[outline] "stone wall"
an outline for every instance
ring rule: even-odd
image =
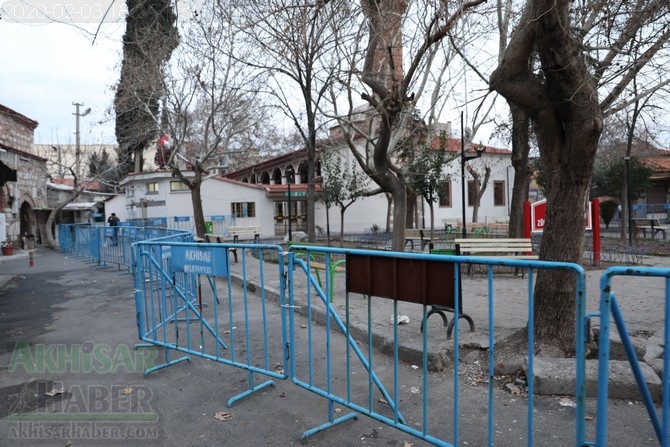
[[[4,106],[0,105],[0,147],[4,146],[31,154],[31,149],[34,139],[34,130],[39,123],[26,117],[15,111]]]
[[[31,150],[34,137],[34,130],[37,126],[37,122],[26,117],[15,111],[4,106],[0,105],[0,160],[4,165],[17,172],[17,182],[7,182],[1,185],[0,200],[0,212],[4,213],[6,222],[6,235],[12,240],[18,240],[22,234],[38,234],[38,225],[35,208],[47,208],[47,193],[46,184],[48,179],[46,163],[45,159],[33,154]]]

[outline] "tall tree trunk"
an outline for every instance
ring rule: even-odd
[[[204,218],[204,213],[202,205],[201,191],[202,173],[197,172],[196,168],[196,177],[191,183],[191,197],[193,209],[196,234],[199,238],[204,239],[206,231],[206,228]]]
[[[588,70],[582,47],[571,26],[569,12],[572,3],[568,0],[527,0],[522,16],[500,64],[490,77],[490,85],[508,100],[515,103],[531,117],[547,182],[547,212],[540,254],[540,259],[579,263],[583,257],[584,215],[597,147],[603,124],[594,78]],[[535,329],[538,343],[558,346],[565,352],[574,351],[576,282],[573,273],[541,270],[538,274],[535,290]],[[538,55],[540,59],[542,78],[532,71],[530,61]]]
[[[385,197],[387,198],[387,207],[385,233],[389,234],[391,231],[393,202],[391,194],[385,193]]]
[[[408,189],[406,194],[407,198],[407,204],[406,221],[411,224],[412,224],[411,228],[420,228],[418,225],[418,217],[417,204],[418,198],[415,192],[410,189]]]
[[[392,250],[403,251],[406,222],[406,188],[402,179],[392,168],[389,155],[393,151],[392,134],[402,122],[401,116],[404,106],[409,102],[402,72],[402,19],[407,7],[406,0],[388,0],[381,4],[374,0],[361,0],[361,5],[369,26],[369,41],[365,59],[362,80],[371,89],[372,94],[365,93],[361,95],[375,110],[380,122],[378,137],[374,144],[372,159],[373,163],[373,170],[370,177],[384,191],[390,194],[393,200],[393,229]]]
[[[191,193],[191,197],[193,209],[196,234],[199,238],[204,239],[206,231],[206,227],[204,217],[204,213],[202,203],[201,191],[203,175],[204,172],[202,168],[199,164],[195,164],[194,169],[195,177],[190,181],[189,186]]]
[[[512,155],[511,160],[514,171],[514,182],[510,206],[509,233],[509,238],[518,238],[523,237],[523,203],[528,200],[529,192],[530,171],[528,162],[528,158],[530,147],[529,141],[530,137],[530,121],[528,116],[523,109],[519,107],[512,102],[508,102],[511,111],[512,121]]]

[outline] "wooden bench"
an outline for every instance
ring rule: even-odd
[[[295,253],[296,257],[302,258],[308,266],[314,270],[319,286],[323,288],[320,271],[327,272],[328,276],[329,286],[328,296],[330,302],[333,302],[334,290],[334,278],[336,274],[346,273],[346,259],[328,261],[330,253],[319,251],[317,247],[322,247],[321,245],[304,242],[288,241],[287,245]],[[314,250],[300,250],[295,248],[295,246],[305,246],[317,248]],[[309,262],[306,258],[308,252],[310,257]]]
[[[259,238],[261,227],[259,226],[234,226],[228,228],[228,234],[221,234],[205,233],[205,242],[214,243],[224,243],[228,242],[239,243],[240,240],[253,239],[255,243],[259,243]],[[232,247],[228,249],[234,255],[234,262],[238,263],[237,249]]]
[[[464,239],[460,238],[454,240],[456,247],[456,254],[461,255],[476,255],[500,257],[518,259],[538,259],[537,255],[532,255],[532,242],[530,238],[480,238]]]
[[[228,228],[228,234],[233,238],[233,242],[237,243],[241,240],[248,240],[252,239],[256,243],[258,243],[261,232],[261,226],[232,226]]]
[[[230,242],[231,240],[230,236],[226,236],[226,235],[206,233],[205,235],[205,242],[212,243],[221,243]],[[233,254],[234,258],[234,262],[238,262],[237,252],[237,248],[229,248],[229,251]]]
[[[405,229],[405,247],[409,242],[411,245],[411,249],[414,250],[414,242],[420,242],[422,252],[429,241],[425,238],[423,229]]]
[[[533,260],[538,259],[538,256],[533,254],[532,242],[530,238],[474,238],[470,239],[455,239],[456,255],[470,255],[492,257],[497,257],[509,259],[518,259]],[[470,265],[470,273],[472,277],[473,271]]]
[[[663,235],[663,239],[666,239],[666,232],[667,226],[662,224],[658,218],[632,218],[635,231],[637,232],[642,231],[644,237],[646,237],[646,232],[649,231],[651,236],[651,238],[655,238],[657,233],[661,232]]]

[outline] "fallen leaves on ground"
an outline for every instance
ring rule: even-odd
[[[65,393],[65,388],[63,387],[59,388],[55,388],[50,391],[45,393],[45,395],[52,397],[53,397],[56,395]]]
[[[219,412],[216,412],[213,417],[221,421],[227,421],[231,419],[233,415],[231,413],[223,411]]]

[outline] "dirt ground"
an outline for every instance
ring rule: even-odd
[[[640,250],[642,254],[656,256],[670,256],[670,240],[661,239],[639,238],[635,239],[631,247],[626,240],[623,244],[619,238],[605,236],[601,238],[602,246],[603,251],[620,251],[628,249]]]

